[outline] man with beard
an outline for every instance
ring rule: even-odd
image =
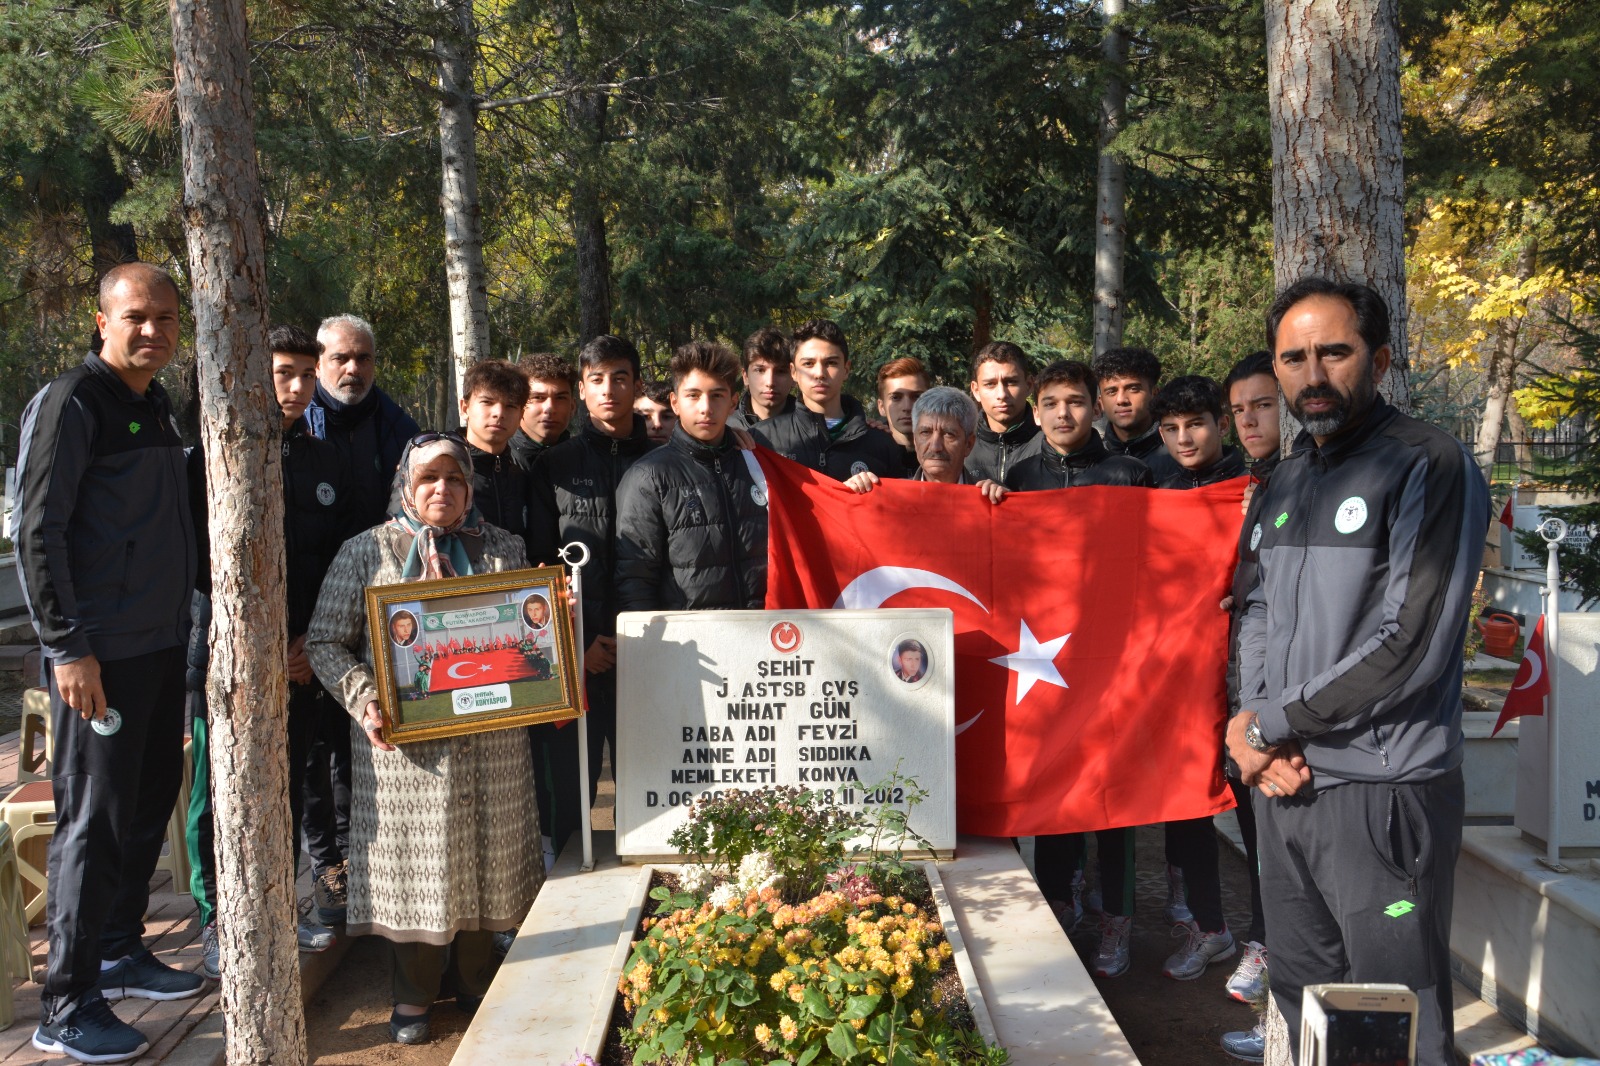
[[[1438,1066],[1454,1062],[1449,941],[1454,868],[1460,847],[1463,811],[1461,704],[1463,640],[1490,505],[1486,483],[1464,447],[1445,433],[1395,410],[1376,391],[1390,364],[1389,309],[1372,288],[1312,277],[1281,292],[1267,316],[1278,386],[1305,428],[1262,492],[1260,515],[1245,535],[1259,554],[1259,580],[1247,596],[1240,641],[1240,712],[1227,724],[1227,748],[1245,784],[1254,785],[1263,900],[1272,960],[1271,992],[1292,1033],[1299,1031],[1303,987],[1322,982],[1392,982],[1409,986],[1418,998],[1417,1063]]]
[[[385,522],[394,475],[405,443],[420,432],[417,423],[375,385],[375,338],[372,326],[359,316],[345,314],[324,319],[315,338],[322,347],[315,394],[304,415],[313,436],[330,442],[342,458],[354,500],[350,513],[356,530]],[[345,915],[351,767],[349,718],[334,706],[323,715],[311,751],[303,826],[313,863],[315,896],[321,921],[329,925],[343,923]]]
[[[977,442],[967,462],[973,480],[1004,483],[1012,467],[1040,449],[1039,428],[1028,402],[1035,385],[1028,357],[1019,346],[1008,342],[991,342],[980,349],[974,358],[969,389],[984,414],[977,431]]]

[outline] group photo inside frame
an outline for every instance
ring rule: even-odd
[[[384,740],[395,744],[576,718],[580,713],[581,669],[567,596],[567,579],[562,566],[536,568],[366,588],[366,602],[373,664],[385,721]]]

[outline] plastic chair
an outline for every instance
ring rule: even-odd
[[[44,912],[48,882],[47,863],[48,841],[56,829],[53,787],[47,780],[18,785],[0,801],[0,820],[8,829],[21,885],[25,922],[31,924]],[[30,842],[43,837],[42,843],[32,846]]]
[[[172,876],[174,891],[192,897],[191,880],[191,868],[187,844],[187,820],[193,781],[192,738],[184,738],[182,779],[176,803],[168,824],[165,850],[158,860],[156,868],[168,870]]]
[[[8,1028],[16,1020],[12,984],[17,980],[32,981],[34,977],[29,936],[16,853],[13,845],[9,826],[0,822],[0,972],[3,976],[3,985],[0,989],[0,1029]]]
[[[44,688],[29,688],[24,692],[17,769],[17,783],[21,784],[50,779],[53,762],[53,741],[52,718],[48,694]]]

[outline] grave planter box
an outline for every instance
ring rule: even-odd
[[[935,865],[930,879],[974,1015],[985,1038],[1008,1049],[1016,1066],[1052,1063],[1137,1063],[1136,1058],[1009,841],[962,837],[955,860]],[[453,1060],[455,1064],[524,1063],[559,1066],[583,1052],[598,1056],[610,1023],[618,979],[648,900],[651,866],[624,866],[614,859],[611,833],[596,833],[597,869],[580,874],[576,846],[568,848],[527,917],[490,992],[475,1016]]]

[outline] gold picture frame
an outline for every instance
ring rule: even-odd
[[[383,740],[397,744],[576,718],[582,713],[581,669],[563,567],[550,566],[366,588],[366,605],[372,658],[384,720]]]

